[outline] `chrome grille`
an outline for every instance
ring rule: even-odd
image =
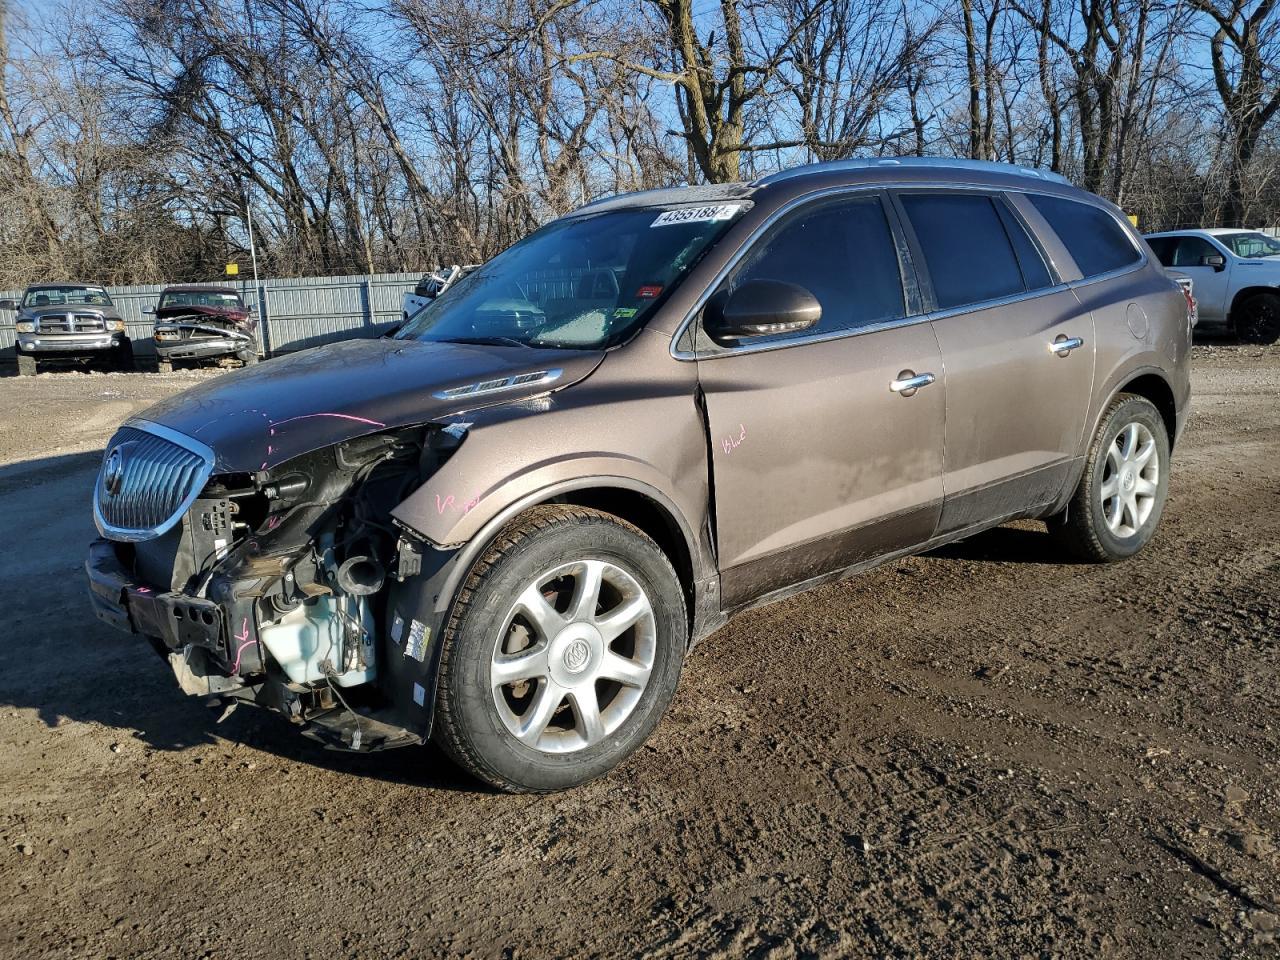
[[[100,332],[105,330],[105,324],[102,316],[97,314],[84,314],[68,313],[66,314],[50,314],[39,317],[38,330],[44,333]]]
[[[101,533],[110,539],[124,541],[143,541],[162,535],[178,522],[207,482],[213,467],[213,453],[207,447],[183,435],[154,424],[141,424],[137,427],[123,426],[108,444],[95,487],[95,519]]]

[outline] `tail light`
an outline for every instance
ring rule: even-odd
[[[1180,277],[1175,279],[1179,285],[1183,293],[1186,303],[1188,325],[1190,329],[1198,323],[1198,303],[1194,295],[1192,279]]]

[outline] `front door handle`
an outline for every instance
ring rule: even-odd
[[[904,397],[912,397],[916,391],[935,382],[936,378],[934,374],[929,372],[918,374],[911,370],[903,370],[890,384],[890,390]]]
[[[1061,333],[1049,346],[1050,351],[1060,357],[1067,357],[1071,351],[1082,346],[1084,342],[1082,338],[1076,337],[1069,338]]]

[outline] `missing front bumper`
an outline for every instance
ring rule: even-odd
[[[249,629],[242,612],[229,612],[223,604],[140,582],[116,552],[131,549],[100,538],[92,542],[85,565],[93,607],[99,619],[120,630],[145,636],[167,661],[184,693],[205,697],[220,697],[272,709],[298,725],[300,732],[332,749],[367,752],[426,742],[432,730],[439,645],[432,642],[442,625],[443,614],[432,607],[453,553],[440,553],[422,576],[390,587],[387,617],[399,620],[399,628],[380,631],[377,641],[379,667],[376,684],[335,690],[330,684],[294,684],[272,660],[259,660],[258,645],[236,642],[258,634],[256,621]],[[234,655],[253,656],[256,668],[247,673],[228,667]]]

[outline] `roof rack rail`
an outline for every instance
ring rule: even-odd
[[[1011,174],[1035,178],[1055,183],[1070,184],[1069,180],[1060,174],[1047,170],[991,161],[958,158],[906,156],[902,157],[858,158],[821,162],[799,166],[772,174],[754,181],[753,186],[763,186],[791,179],[797,176],[825,171],[864,170],[892,167],[955,169]]]

